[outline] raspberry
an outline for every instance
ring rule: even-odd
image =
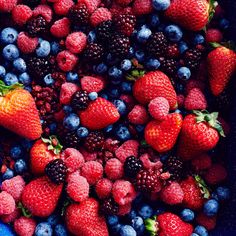
[[[122,6],[126,6],[130,4],[132,1],[133,0],[115,0],[116,3]]]
[[[63,160],[67,167],[69,173],[73,173],[74,172],[83,166],[84,162],[84,158],[82,154],[77,150],[73,148],[68,148],[64,150],[64,151],[61,155],[62,160]]]
[[[25,54],[28,54],[34,52],[38,44],[38,38],[32,38],[25,34],[27,33],[24,32],[20,32],[17,39],[17,45],[21,52]]]
[[[118,215],[122,216],[126,215],[131,211],[132,205],[131,203],[127,203],[129,204],[121,205],[119,207]]]
[[[105,21],[111,20],[112,18],[111,12],[106,8],[100,7],[102,8],[99,8],[92,14],[90,18],[90,23],[91,21],[92,26],[96,26]]]
[[[193,159],[191,163],[193,167],[195,170],[196,171],[206,170],[210,168],[212,166],[212,162],[211,157],[207,154],[202,154],[202,155],[197,157]]]
[[[79,88],[76,84],[67,82],[63,84],[62,84],[60,92],[60,103],[63,104],[70,104],[71,99],[74,93],[78,91]]]
[[[92,14],[98,7],[101,3],[101,0],[80,0],[79,3],[81,4],[85,4],[90,14]]]
[[[16,220],[15,219],[14,226],[14,230],[16,231],[17,235],[22,236],[33,236],[36,227],[36,223],[34,219],[28,218],[23,216]]]
[[[205,85],[202,81],[195,79],[191,80],[189,80],[186,85],[185,88],[185,90],[186,94],[190,94],[189,93],[193,88],[197,88],[201,90],[202,91],[204,91],[205,87]]]
[[[151,13],[153,8],[152,7],[152,1],[150,0],[135,0],[133,4],[133,8],[132,9],[135,15],[143,15]]]
[[[208,231],[209,229],[209,231],[214,229],[216,225],[217,216],[216,218],[216,216],[210,217],[207,216],[203,213],[199,213],[196,219],[196,222],[200,225],[204,226]]]
[[[150,115],[155,119],[160,121],[165,119],[169,112],[170,107],[167,99],[163,97],[158,97],[154,99],[149,103],[148,107]]]
[[[89,184],[86,179],[82,176],[80,176],[79,172],[74,172],[73,174],[69,175],[68,180],[67,190],[67,194],[75,201],[77,202],[81,202],[88,198],[89,194]]]
[[[128,181],[122,180],[117,180],[113,185],[112,192],[114,200],[120,205],[125,205],[132,202],[135,198],[137,194],[135,190],[133,185]]]
[[[3,181],[2,184],[2,190],[5,191],[11,195],[15,200],[17,203],[20,200],[22,192],[25,186],[25,182],[23,178],[22,177],[18,175],[8,180]]]
[[[203,93],[200,89],[196,88],[193,88],[189,93],[186,98],[185,101],[184,105],[185,109],[190,110],[205,110],[207,107],[207,102],[205,97]]]
[[[81,152],[84,157],[84,158],[86,162],[91,161],[93,161],[97,159],[97,152],[89,152],[85,149],[80,149]]]
[[[87,38],[85,34],[81,32],[75,32],[70,34],[69,34],[66,39],[65,43],[66,47],[70,52],[75,53],[80,53],[85,49],[87,42]]]
[[[171,184],[165,187],[161,190],[160,196],[163,202],[164,202],[170,205],[180,204],[183,200],[184,196],[184,193],[182,189],[178,183],[176,182],[172,182]]]
[[[0,0],[0,12],[11,12],[13,9],[17,4],[17,0],[6,0],[8,1],[4,0]]]
[[[213,29],[208,29],[206,33],[206,42],[210,43],[211,42],[216,42],[220,43],[222,41],[223,37],[223,36],[222,32],[218,29],[215,29],[211,28]]]
[[[13,197],[8,193],[6,191],[2,191],[0,194],[0,215],[2,215],[11,214],[15,209],[15,201]]]
[[[87,76],[83,76],[85,77],[82,77],[80,81],[82,90],[85,90],[87,93],[96,92],[98,93],[99,92],[103,89],[104,89],[105,85],[104,79],[101,77]]]
[[[148,153],[144,153],[144,154],[140,156],[140,160],[141,160],[143,165],[145,169],[149,170],[150,168],[150,170],[153,169],[160,169],[162,167],[162,163],[159,161],[153,162],[149,159],[151,159],[151,157]]]
[[[47,5],[38,5],[33,11],[33,15],[36,16],[40,15],[43,16],[43,17],[48,23],[51,22],[53,14],[51,7]]]
[[[138,149],[139,143],[135,140],[129,140],[125,142],[115,151],[116,156],[121,162],[125,162],[126,158],[130,156],[134,156],[137,157],[138,155]]]
[[[136,102],[132,96],[131,95],[123,94],[120,96],[120,99],[124,101],[126,103],[127,107],[128,110],[131,111],[135,105],[136,103]]]
[[[77,63],[78,61],[78,57],[73,54],[70,52],[66,50],[59,52],[56,58],[58,65],[60,69],[66,72],[73,70],[73,69]]]
[[[11,223],[15,221],[15,220],[21,216],[21,212],[19,208],[15,208],[15,209],[12,213],[5,215],[0,216],[1,221],[3,221],[5,223]]]
[[[53,6],[54,10],[57,15],[67,15],[69,11],[69,10],[74,4],[73,0],[60,0],[56,2],[55,2]]]
[[[218,184],[225,180],[227,176],[227,172],[225,168],[222,165],[218,164],[213,164],[210,169],[209,168],[207,172],[204,176],[207,183],[213,185]]]
[[[33,13],[31,9],[31,8],[26,5],[19,5],[15,6],[12,12],[12,17],[15,23],[21,26],[22,26],[32,17]]]
[[[124,170],[123,169],[123,164],[116,158],[113,158],[109,159],[106,163],[105,168],[105,172],[107,176],[110,180],[116,180],[122,178]]]
[[[94,185],[98,180],[102,178],[103,172],[103,168],[101,164],[96,161],[87,161],[83,166],[81,170],[81,175],[85,177],[90,185]]]
[[[100,199],[108,198],[110,196],[112,189],[113,184],[112,183],[109,179],[103,178],[98,181],[96,185],[95,190],[97,194]]]
[[[184,95],[180,94],[178,95],[177,96],[177,100],[178,106],[179,108],[183,108],[185,99]]]
[[[141,105],[135,105],[133,109],[132,109],[128,115],[128,118],[131,123],[137,125],[141,125],[147,123],[149,116],[148,118],[148,114],[145,107]]]
[[[64,18],[58,20],[54,22],[55,23],[51,26],[50,31],[53,36],[58,38],[62,38],[67,36],[69,34],[70,30],[70,22],[68,18],[64,17]]]

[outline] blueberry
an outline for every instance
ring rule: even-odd
[[[88,93],[90,94],[88,95],[90,100],[92,100],[92,101],[97,99],[98,97],[98,96],[97,92],[90,92],[92,93]]]
[[[176,25],[168,25],[165,29],[165,33],[170,41],[175,42],[177,42],[181,40],[183,35],[183,33],[181,29]]]
[[[215,200],[215,199],[211,199],[206,202],[205,203],[203,209],[204,213],[208,216],[212,216],[216,215],[219,209],[219,205],[218,201]]]
[[[113,235],[120,235],[120,230],[122,226],[122,225],[118,223],[119,224],[116,224],[111,227],[111,231]]]
[[[122,78],[122,71],[116,67],[114,66],[110,68],[108,72],[109,76],[116,79]]]
[[[3,175],[2,176],[3,180],[10,179],[14,177],[14,173],[11,169],[7,168],[7,169]]]
[[[191,72],[189,68],[185,67],[180,67],[177,72],[178,79],[179,78],[183,80],[188,80],[191,76]]]
[[[48,86],[49,86],[53,85],[55,81],[53,80],[55,79],[53,79],[51,74],[47,74],[44,78],[45,79],[43,79],[45,84]]]
[[[77,135],[79,138],[83,138],[87,137],[89,132],[87,128],[83,127],[79,127],[77,131]]]
[[[120,92],[118,88],[110,88],[107,92],[109,97],[110,97],[114,99],[119,97],[120,96]]]
[[[111,66],[111,65],[115,65],[119,60],[118,58],[114,56],[110,53],[108,53],[106,58],[107,64]]]
[[[131,137],[131,135],[127,127],[121,124],[115,129],[115,133],[118,139],[122,141],[126,141],[130,139]]]
[[[195,216],[193,211],[189,209],[184,209],[180,214],[181,217],[184,221],[189,222],[193,220]]]
[[[195,233],[200,236],[208,236],[208,232],[206,228],[202,226],[198,226],[194,229],[194,233]]]
[[[51,48],[51,46],[49,42],[45,40],[42,40],[39,44],[36,50],[36,53],[38,57],[46,57],[50,54]]]
[[[10,44],[14,43],[17,39],[18,35],[18,32],[13,28],[9,27],[4,29],[1,31],[0,39],[2,43],[6,44]]]
[[[14,84],[18,83],[18,79],[16,75],[12,73],[7,73],[4,78],[4,80],[5,84],[9,86]]]
[[[140,217],[138,216],[132,219],[132,226],[136,231],[137,232],[140,234],[140,233],[144,232],[144,230],[145,228],[143,219]]]
[[[141,50],[139,50],[135,52],[135,57],[139,62],[143,62],[145,58],[145,53]]]
[[[220,201],[224,201],[229,199],[230,197],[230,189],[226,187],[219,187],[216,189],[217,195]]]
[[[125,71],[129,71],[132,67],[132,62],[128,59],[124,59],[121,63],[121,69]]]
[[[69,82],[77,82],[79,78],[78,74],[74,72],[68,72],[66,76],[66,80]]]
[[[22,159],[19,159],[15,162],[14,167],[14,168],[17,174],[21,174],[27,170],[27,166],[26,162]]]
[[[27,139],[22,139],[21,142],[22,147],[27,150],[28,150],[32,147],[33,143],[34,142]]]
[[[14,45],[12,44],[8,44],[8,45],[4,47],[2,53],[3,51],[3,56],[6,60],[13,61],[19,57],[19,52],[18,48]]]
[[[50,215],[47,219],[47,222],[53,227],[57,225],[59,221],[59,216],[55,214]]]
[[[17,145],[15,146],[13,146],[10,150],[10,156],[15,160],[16,160],[22,157],[24,153],[24,151],[22,147],[23,146]]]
[[[211,198],[216,200],[219,201],[218,195],[217,192],[212,192],[211,197]]]
[[[51,47],[50,45],[51,49],[51,54],[53,55],[57,55],[58,54],[60,50],[60,46],[58,42],[53,41],[52,43],[51,41]]]
[[[57,127],[57,123],[52,123],[49,125],[50,133],[52,134],[56,132]]]
[[[108,100],[108,95],[104,93],[100,94],[100,98],[101,97],[105,99]],[[118,94],[118,96],[119,96],[119,95]]]
[[[14,59],[13,64],[14,68],[19,72],[23,73],[24,72],[25,72],[27,67],[26,64],[25,60],[21,58],[19,58],[15,60]]]
[[[121,87],[122,92],[126,93],[130,93],[132,90],[132,83],[128,82],[122,82]]]
[[[219,24],[221,29],[225,30],[229,28],[230,23],[227,19],[223,18],[224,19],[221,19]]]
[[[193,233],[189,236],[200,236],[198,234],[194,233]]]
[[[151,217],[153,213],[153,210],[150,205],[145,204],[139,209],[138,214],[144,219],[146,219]]]
[[[0,78],[4,78],[5,74],[6,76],[6,71],[5,67],[4,67],[0,65]]]
[[[25,72],[19,75],[19,82],[25,85],[30,85],[32,80],[31,79],[28,73],[26,72]]]
[[[71,106],[67,105],[65,105],[63,106],[63,110],[66,114],[70,114],[72,111],[73,110]]]
[[[65,127],[66,128],[70,130],[74,130],[78,129],[78,128],[80,124],[80,118],[75,114],[73,113],[68,116],[64,118],[63,124]]]
[[[129,225],[125,225],[121,227],[120,230],[120,236],[136,236],[137,234],[133,227]]]
[[[150,70],[155,70],[159,68],[160,67],[160,63],[159,60],[152,58],[150,58],[146,63],[146,67]]]
[[[53,235],[53,231],[51,226],[50,224],[46,222],[41,222],[43,223],[39,223],[36,227],[35,232],[35,236],[51,236]]]
[[[54,231],[54,235],[57,236],[67,236],[68,234],[65,226],[61,224],[59,224],[55,226]]]
[[[137,216],[137,212],[134,210],[132,210],[128,213],[128,217],[131,222],[132,220],[133,219]]]
[[[130,46],[128,54],[128,58],[132,58],[134,55],[134,49],[135,48],[131,47]]]
[[[99,74],[103,74],[107,72],[108,68],[106,64],[105,63],[101,63],[97,65],[96,68],[96,72]]]
[[[170,5],[170,0],[152,0],[152,5],[155,10],[160,11],[166,10]]]
[[[182,41],[180,41],[178,45],[179,50],[182,55],[186,50],[188,50],[188,46],[186,42]]]
[[[111,215],[107,217],[107,219],[108,225],[112,226],[118,224],[119,220],[119,218],[115,215]]]
[[[11,225],[6,224],[1,221],[0,222],[0,235],[5,236],[13,236],[17,235],[15,234],[10,226]]]
[[[104,130],[106,133],[110,133],[113,129],[113,125],[110,125],[106,127],[105,126]]]
[[[205,39],[203,35],[199,34],[197,34],[194,38],[193,43],[195,44],[193,45],[203,44],[205,41]]]
[[[151,36],[152,32],[146,25],[142,26],[141,28],[137,33],[137,41],[140,43],[146,43],[150,36]]]
[[[115,100],[114,99],[113,103],[116,107],[121,116],[126,114],[127,111],[126,104],[124,103],[125,102],[119,99]]]
[[[92,43],[96,41],[96,35],[95,31],[90,31],[87,37],[88,43]]]
[[[150,17],[149,23],[151,27],[155,28],[156,27],[160,24],[160,20],[158,15],[156,14],[152,14]]]

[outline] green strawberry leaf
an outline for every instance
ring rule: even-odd
[[[28,217],[26,218],[31,218],[32,216],[32,215],[29,210],[25,208],[21,202],[19,202],[17,206],[17,208],[21,210],[23,216]]]
[[[146,230],[150,236],[156,236],[158,231],[158,222],[156,222],[156,216],[152,217],[154,218],[149,218],[144,221]]]
[[[201,190],[201,194],[202,193],[204,198],[207,199],[211,198],[210,197],[210,193],[207,186],[205,182],[199,175],[195,175],[194,177],[197,183]]]
[[[56,155],[60,153],[63,148],[63,147],[60,143],[56,136],[52,135],[54,136],[50,136],[49,139],[43,138],[42,136],[41,138],[44,143],[49,144],[48,147],[49,152],[50,151],[53,151]]]
[[[209,3],[209,9],[208,24],[209,24],[213,18],[215,13],[215,9],[217,5],[215,0],[210,0]]]
[[[4,82],[0,80],[0,96],[4,96],[9,92],[16,89],[23,88],[23,84],[17,83],[9,86],[5,85],[5,84]]]

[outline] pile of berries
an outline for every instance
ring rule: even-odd
[[[232,97],[235,86],[232,76],[236,71],[236,53],[230,48],[231,44],[224,36],[229,24],[220,5],[206,0],[82,0],[78,1],[68,0],[0,0],[0,134],[0,235],[39,236],[64,236],[68,235],[87,236],[140,236],[144,235],[205,236],[215,228],[219,209],[230,197],[230,190],[227,186],[227,172],[224,165],[225,145],[230,130],[229,121]]]

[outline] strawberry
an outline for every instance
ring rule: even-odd
[[[10,130],[15,133],[28,139],[33,140],[37,139],[41,136],[42,132],[42,128],[38,112],[33,98],[29,92],[23,89],[21,85],[17,84],[9,86],[6,86],[3,81],[0,81],[0,125]]]
[[[189,93],[185,99],[185,101],[184,106],[186,110],[205,110],[207,107],[207,102],[205,97],[203,93],[200,89],[196,88],[193,88]]]
[[[182,123],[182,117],[180,114],[176,113],[172,113],[172,114],[167,115],[166,119],[162,121],[153,120],[147,124],[146,128],[145,129],[145,139],[147,143],[151,146],[157,151],[162,153],[171,150],[175,144],[178,136],[181,129]]]
[[[51,136],[50,139],[46,139],[42,138],[42,139],[35,142],[30,151],[30,161],[31,169],[33,174],[38,175],[43,174],[46,166],[50,161],[60,158],[59,154],[62,148],[62,147],[59,142],[56,138],[55,136]]]
[[[193,227],[192,225],[181,220],[181,218],[174,214],[169,212],[166,212],[152,218],[148,218],[150,219],[145,220],[145,226],[150,235],[169,236],[190,236],[193,232]]]
[[[112,103],[107,100],[103,98],[99,97],[94,101],[92,101],[89,105],[86,110],[82,111],[80,114],[81,124],[87,128],[92,129],[90,130],[95,130],[104,128],[116,122],[120,117],[119,113],[117,109]]]
[[[24,188],[22,195],[22,202],[23,206],[29,210],[32,215],[40,217],[46,217],[50,215],[55,209],[57,205],[59,198],[61,194],[63,185],[56,185],[51,182],[47,177],[43,176],[32,181]]]
[[[213,95],[217,96],[221,94],[223,92],[227,85],[230,80],[231,76],[233,75],[236,70],[236,53],[233,51],[225,47],[221,46],[220,46],[209,53],[207,58],[208,70],[210,87],[213,94]]]
[[[192,159],[197,156],[201,154],[214,148],[218,144],[220,134],[224,136],[223,130],[219,122],[217,121],[218,113],[216,112],[210,114],[207,112],[194,111],[194,113],[186,116],[183,122],[182,129],[180,135],[178,149],[178,154],[182,159],[187,160]]]
[[[147,104],[153,99],[157,97],[163,97],[167,99],[169,103],[170,107],[171,110],[176,109],[177,105],[177,96],[169,78],[162,72],[160,71],[155,71],[147,73],[136,81],[133,87],[133,93],[136,99],[142,104]]]
[[[215,228],[217,219],[217,216],[213,216],[211,217],[207,216],[203,213],[202,212],[197,216],[196,220],[198,224],[203,226],[208,230],[213,230]]]
[[[68,228],[71,233],[77,236],[107,236],[109,235],[107,227],[105,220],[105,218],[99,215],[99,204],[95,199],[91,198],[90,198],[78,204],[71,204],[66,210],[66,223]]]
[[[167,10],[165,12],[165,16],[170,20],[176,23],[189,30],[196,31],[203,29],[208,22],[210,6],[209,3],[205,0],[172,0],[171,4]]]

